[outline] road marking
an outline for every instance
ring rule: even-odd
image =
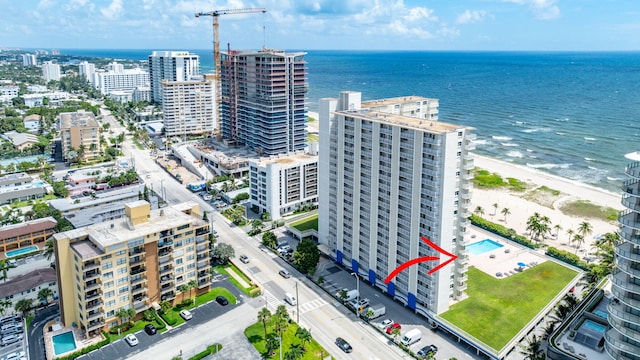
[[[271,307],[275,311],[280,304],[281,306],[281,302],[268,291],[266,290],[263,291],[267,302],[267,308]]]
[[[323,306],[327,304],[327,303],[324,299],[320,298],[307,302],[303,304],[300,304],[300,314],[303,314],[307,312],[318,308]]]

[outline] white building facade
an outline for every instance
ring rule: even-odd
[[[149,73],[142,69],[137,68],[135,69],[124,69],[121,71],[94,72],[92,84],[93,82],[94,87],[100,90],[102,94],[108,94],[113,91],[119,91],[126,90],[131,91],[137,87],[145,86],[149,86]]]
[[[37,65],[37,59],[36,55],[32,54],[23,54],[22,57],[24,66],[33,66]]]
[[[250,161],[250,193],[251,205],[259,208],[259,213],[268,212],[273,220],[278,220],[285,214],[292,213],[298,208],[305,205],[318,205],[318,156],[303,153],[280,156],[260,161]]]
[[[84,61],[79,63],[79,75],[84,77],[89,81],[91,82],[93,78],[93,74],[95,73],[95,64],[90,63],[86,61]]]
[[[189,81],[192,77],[200,74],[199,69],[199,55],[192,54],[187,51],[153,51],[149,58],[150,85],[152,100],[158,103],[162,102],[163,91],[162,84],[162,80],[175,81]]]
[[[321,196],[319,207],[319,242],[327,246],[331,256],[371,283],[426,317],[446,311],[452,302],[465,298],[468,258],[463,239],[468,225],[473,161],[470,154],[473,137],[468,127],[373,111],[361,107],[361,94],[357,92],[342,92],[339,99],[321,99],[319,105],[320,140],[319,179]],[[400,265],[410,260],[425,256],[438,256],[441,260],[420,263],[409,267],[385,283],[385,279]],[[427,273],[446,260],[444,256],[421,240],[423,236],[444,250],[459,257],[455,261],[433,273]]]
[[[207,76],[201,81],[170,81],[164,80],[162,83],[163,100],[162,105],[165,133],[166,136],[177,136],[191,134],[209,134],[213,132],[216,124],[214,102],[214,83],[212,77]]]
[[[42,71],[43,77],[46,82],[48,82],[52,80],[56,80],[56,81],[60,80],[61,74],[60,65],[52,63],[51,61],[48,61],[42,64]]]

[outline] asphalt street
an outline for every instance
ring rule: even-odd
[[[59,304],[53,304],[53,305],[37,311],[35,316],[28,330],[27,337],[29,352],[28,350],[30,360],[45,360],[46,358],[45,348],[43,334],[44,327],[47,322],[59,316]]]

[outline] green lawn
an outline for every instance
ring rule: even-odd
[[[265,335],[263,323],[262,322],[258,322],[245,329],[244,334],[256,349],[256,350],[262,354],[264,359],[279,359],[279,350],[271,357],[267,356],[264,339]],[[295,335],[298,326],[296,323],[292,322],[284,333],[282,345],[283,356],[287,353],[291,346],[300,344],[300,340]],[[301,360],[321,359],[330,354],[325,350],[313,339],[312,339],[311,343],[306,343],[305,346],[306,350]],[[267,332],[272,333],[274,329],[270,321],[267,324]]]
[[[236,274],[242,278],[249,284],[251,283],[251,280],[234,265],[230,263],[226,265],[216,265],[215,270],[219,273],[228,275],[229,272],[232,271]],[[259,287],[256,285],[248,287],[250,288],[243,287],[233,276],[229,275],[227,280],[229,281],[240,290],[247,295],[254,297],[260,295],[260,292],[256,290]]]
[[[521,272],[503,279],[497,279],[475,268],[470,268],[468,272],[468,298],[452,306],[449,310],[440,316],[496,350],[500,350],[536,315],[576,276],[577,272],[551,261],[547,261]]]
[[[297,221],[290,225],[294,227],[300,231],[304,231],[312,229],[318,230],[318,216],[316,213],[316,215]]]

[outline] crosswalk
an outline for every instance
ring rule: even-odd
[[[301,314],[308,312],[326,305],[328,304],[323,298],[318,298],[308,302],[300,302],[297,306]],[[266,300],[267,308],[272,311],[275,311],[279,305],[286,304],[282,300],[277,298],[271,293],[267,290],[264,290],[263,293],[264,299]]]
[[[303,314],[305,313],[321,307],[325,305],[327,305],[327,303],[324,299],[320,298],[315,299],[309,302],[302,303],[301,302],[299,306],[300,310],[300,313]]]
[[[272,311],[276,310],[278,306],[282,304],[279,300],[268,291],[264,289],[263,294],[267,303],[267,308]]]

